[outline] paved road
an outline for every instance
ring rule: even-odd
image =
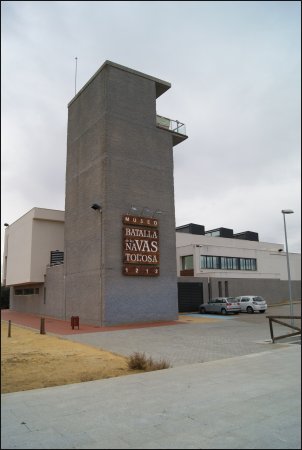
[[[174,367],[170,369],[103,380],[1,395],[1,449],[12,449],[177,449],[301,449],[301,346],[293,344],[269,344],[268,320],[262,315],[244,315],[234,318],[213,318],[203,319],[194,315],[184,317],[188,322],[176,326],[97,333],[67,337],[73,340],[87,342],[93,338],[94,344],[126,354],[136,350],[150,352],[153,357],[166,357],[173,362]],[[285,314],[286,306],[280,309],[275,308],[267,313]]]

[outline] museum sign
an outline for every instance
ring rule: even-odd
[[[159,270],[160,254],[159,249],[159,231],[158,229],[159,223],[158,219],[143,217],[124,215],[123,218],[123,275],[142,276],[159,276]]]

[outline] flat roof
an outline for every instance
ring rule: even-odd
[[[109,60],[106,60],[93,76],[92,76],[68,104],[68,108],[72,104],[87,87],[102,70],[108,65],[116,68],[136,75],[154,81],[156,85],[156,99],[165,92],[171,87],[171,83],[146,74],[127,67],[113,62]]]

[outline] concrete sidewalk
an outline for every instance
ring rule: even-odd
[[[1,443],[3,449],[72,449],[93,449],[234,449],[301,449],[301,345],[287,345],[275,350],[198,364],[182,366],[160,371],[70,385],[2,395],[2,428]]]
[[[85,333],[70,333],[70,325],[51,322],[52,330],[63,338],[92,345],[125,355],[140,350],[155,359],[163,358],[172,363],[173,368],[154,372],[83,383],[2,395],[2,429],[1,440],[3,449],[38,449],[97,448],[120,449],[170,448],[241,449],[301,448],[301,346],[283,341],[277,344],[271,343],[267,317],[262,314],[242,314],[225,318],[221,316],[207,317],[194,314],[180,317],[177,326],[166,324],[144,327],[118,327],[110,330],[90,329]],[[288,305],[269,308],[268,314],[288,314]],[[34,326],[25,315],[18,318],[25,326]],[[286,329],[277,323],[276,332],[282,335]],[[301,304],[296,304],[294,313],[301,316]]]

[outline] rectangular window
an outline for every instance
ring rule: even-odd
[[[24,295],[33,295],[34,293],[34,289],[32,288],[27,288],[25,289],[24,290]]]
[[[220,267],[220,257],[214,256],[213,257],[213,268],[215,269],[219,269]]]
[[[221,236],[221,232],[220,230],[216,230],[216,231],[205,232],[205,235],[215,237]]]
[[[244,258],[240,258],[240,270],[245,270],[245,259]]]
[[[257,269],[256,259],[251,259],[251,270],[256,271]]]
[[[220,256],[210,256],[200,255],[200,269],[210,269],[233,270],[244,270],[257,271],[257,260],[253,258],[244,258]],[[192,265],[193,263],[193,256],[186,256],[185,258],[192,258]],[[188,262],[185,263],[188,264]]]
[[[15,295],[23,295],[23,289],[15,289]]]
[[[212,269],[213,267],[213,258],[214,257],[210,256],[205,257],[207,258],[207,262],[206,264],[208,269]]]
[[[16,296],[19,295],[35,295],[39,294],[39,288],[15,288],[15,290],[14,292]]]
[[[182,256],[182,270],[194,269],[193,268],[193,255]]]
[[[238,270],[239,268],[238,258],[232,258],[233,262],[233,268],[234,270]]]
[[[216,256],[201,256],[200,259],[200,268],[203,269],[219,269],[220,267],[220,257]]]
[[[219,258],[221,259],[221,269],[225,270],[226,268],[227,270],[227,259],[228,258],[224,257]]]
[[[233,258],[229,257],[225,258],[227,259],[227,269],[232,270],[233,268]]]
[[[251,260],[250,259],[247,259],[245,260],[246,270],[251,270]]]
[[[257,270],[257,266],[256,259],[252,258],[240,258],[240,270],[244,270],[255,271]]]
[[[201,256],[200,259],[200,267],[201,269],[205,269],[207,268],[206,265],[206,256]]]

